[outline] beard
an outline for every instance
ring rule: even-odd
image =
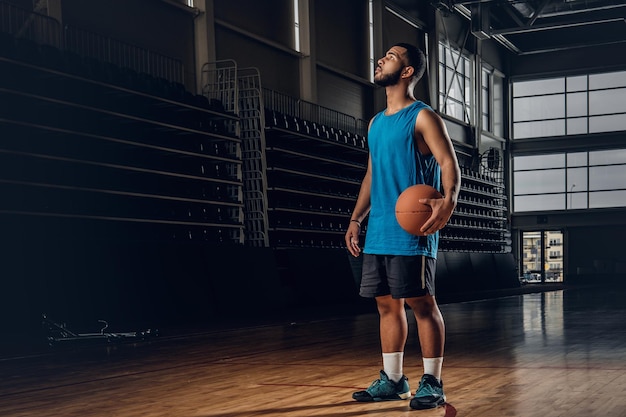
[[[393,73],[388,74],[384,74],[380,73],[378,79],[374,78],[374,83],[379,86],[384,87],[396,85],[400,79],[402,71],[402,69],[400,69]]]

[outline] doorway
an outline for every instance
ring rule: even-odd
[[[520,279],[523,284],[530,283],[561,282],[563,281],[564,249],[563,230],[541,230],[539,231],[523,231],[521,236],[522,242],[522,252],[520,269],[522,272]]]

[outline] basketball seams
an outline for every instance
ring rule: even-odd
[[[434,187],[424,184],[417,184],[406,189],[401,193],[396,202],[395,211],[396,219],[399,225],[408,233],[418,236],[424,236],[424,234],[419,230],[432,214],[432,208],[428,205],[420,202],[417,200],[424,198],[432,199],[443,198],[441,194]]]

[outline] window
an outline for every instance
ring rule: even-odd
[[[439,43],[439,110],[443,113],[467,123],[471,123],[472,105],[472,90],[471,59],[459,51],[452,49],[446,45]]]
[[[299,1],[301,0],[293,0],[294,20],[294,49],[299,52],[301,51],[300,42],[300,32],[299,9]]]
[[[492,112],[491,105],[492,92],[490,86],[491,82],[490,71],[483,67],[482,71],[481,86],[481,95],[482,107],[481,111],[482,119],[482,123],[483,129],[489,131],[491,124],[491,116]]]
[[[376,64],[376,59],[374,49],[374,21],[373,4],[373,0],[369,0],[368,5],[368,22],[369,46],[368,50],[369,54],[370,70],[369,76],[370,82],[374,83],[374,79]]]
[[[530,283],[534,282],[559,281],[563,281],[563,271],[564,261],[561,250],[560,243],[556,245],[559,250],[555,250],[555,246],[554,242],[561,242],[563,236],[563,232],[559,230],[551,231],[539,230],[537,231],[523,231],[521,237],[522,245],[521,249],[522,253],[520,269],[522,272],[522,282]]]
[[[583,152],[561,153],[514,157],[513,162],[513,211],[518,212],[618,207],[626,207],[626,149],[603,150]]]
[[[481,88],[481,100],[482,106],[481,110],[482,120],[482,129],[495,135],[500,137],[504,137],[504,127],[503,123],[504,111],[503,95],[504,97],[504,84],[503,75],[492,69],[484,65],[482,69]]]
[[[513,82],[513,139],[573,135],[626,130],[626,102],[623,98],[626,94],[626,70],[607,73],[593,74],[517,82]]]

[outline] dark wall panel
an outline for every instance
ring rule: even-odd
[[[598,273],[599,274],[612,274],[617,273],[626,274],[626,258],[623,253],[626,245],[626,225],[601,225],[603,226],[573,227],[567,229],[567,256],[566,261],[568,265],[569,275]]]
[[[445,282],[446,287],[452,292],[459,292],[468,291],[472,289],[473,272],[469,253],[444,252],[438,257],[442,259],[438,262],[445,262],[447,271],[447,275],[441,277]]]
[[[63,0],[62,7],[63,24],[73,26],[147,49],[181,61],[185,71],[185,80],[187,88],[191,90],[195,88],[194,28],[193,15],[162,2],[155,2],[151,0],[109,0],[105,2],[76,0]]]
[[[499,44],[492,40],[485,40],[482,44],[482,58],[484,62],[490,65],[501,72],[506,73],[506,66],[507,60],[512,57],[512,53],[507,51]]]
[[[437,292],[441,295],[456,295],[496,289],[517,288],[520,284],[518,278],[513,255],[506,253],[484,253],[440,252],[437,262]]]
[[[316,0],[314,4],[315,22],[315,32],[314,46],[316,50],[318,61],[341,71],[367,79],[369,73],[368,38],[367,2],[357,2],[326,0]]]
[[[495,266],[496,279],[493,286],[488,287],[488,289],[513,288],[520,286],[518,270],[515,258],[512,253],[508,253],[504,254],[493,254]]]
[[[365,114],[364,103],[364,97],[368,95],[369,88],[359,83],[352,81],[325,69],[319,68],[317,73],[318,83],[318,104],[325,107],[347,114],[356,118],[366,119],[372,116]]]
[[[230,0],[228,1],[214,1],[214,13],[216,18],[264,38],[282,44],[287,47],[294,48],[294,27],[295,23],[294,19],[293,4],[293,0],[240,0],[234,1]]]
[[[272,47],[259,41],[233,31],[219,25],[216,29],[216,38],[217,60],[224,60],[229,59],[235,61],[239,69],[254,67],[260,70],[262,86],[295,97],[299,97],[299,61],[296,55]]]

